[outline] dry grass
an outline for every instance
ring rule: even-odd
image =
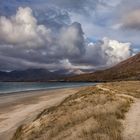
[[[124,96],[121,94],[126,94],[135,96],[139,98],[138,83],[122,83],[118,83],[110,83],[101,85],[104,89],[98,87],[90,87],[77,93],[70,96],[63,101],[60,105],[52,107],[43,111],[32,123],[25,125],[21,126],[14,135],[13,140],[74,140],[72,139],[79,140],[122,140],[121,134],[122,130],[121,119],[124,119],[125,115],[125,112],[127,112],[133,99],[128,96]],[[137,90],[137,94],[134,94],[135,90]],[[136,85],[136,88],[133,86]]]
[[[140,81],[123,81],[119,82],[112,82],[104,84],[102,84],[103,87],[114,91],[115,93],[128,95],[132,96],[136,98],[140,98]]]

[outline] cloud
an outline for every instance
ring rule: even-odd
[[[52,33],[57,34],[59,34],[59,30],[65,26],[72,24],[73,22],[77,22],[81,24],[84,32],[87,37],[91,39],[98,40],[102,39],[104,36],[125,42],[132,42],[132,46],[134,46],[134,47],[139,45],[140,41],[138,37],[139,32],[134,32],[134,30],[131,30],[127,28],[123,28],[126,30],[122,30],[121,26],[119,25],[121,21],[122,17],[122,15],[126,15],[132,11],[136,9],[139,9],[140,5],[140,1],[138,0],[115,0],[117,1],[111,0],[77,0],[79,1],[71,0],[37,0],[23,0],[17,1],[5,0],[7,1],[1,0],[0,3],[0,15],[2,15],[8,17],[16,13],[16,10],[20,7],[29,7],[33,10],[33,14],[37,20],[39,24],[44,25],[48,28],[52,30]]]
[[[131,47],[131,43],[122,43],[115,40],[111,40],[108,38],[102,38],[104,39],[100,41],[95,44],[93,43],[89,43],[87,47],[85,58],[85,60],[86,60],[90,62],[96,66],[96,65],[111,66],[116,64],[128,58],[132,55]]]
[[[67,23],[61,22],[61,27],[57,28],[56,24],[52,24],[50,23],[55,23],[59,21],[59,15],[67,15],[67,12],[63,14],[62,10],[57,16],[56,12],[52,13],[48,13],[46,21],[51,24],[51,26],[44,24],[39,21],[33,13],[32,9],[28,7],[23,8],[19,7],[15,15],[12,15],[8,17],[4,16],[0,16],[0,69],[7,70],[19,69],[34,68],[46,68],[50,70],[64,69],[77,70],[83,70],[85,71],[89,69],[93,69],[98,68],[104,66],[104,67],[113,65],[131,56],[130,43],[122,43],[115,40],[111,40],[106,38],[100,41],[88,43],[81,25],[79,22]],[[56,27],[52,30],[53,26]],[[47,15],[47,13],[44,14]]]
[[[122,27],[126,29],[140,30],[140,17],[139,19],[140,13],[140,9],[136,9],[132,11],[127,13],[127,14],[123,16],[122,21]]]
[[[53,5],[60,7],[69,11],[73,11],[81,13],[81,12],[84,13],[89,14],[89,9],[95,9],[99,1],[100,0],[77,0],[79,1],[71,0],[56,0],[58,1],[54,0],[48,0],[48,4],[49,2],[52,6]]]
[[[31,8],[27,7],[25,8],[19,7],[19,8],[15,16],[11,16],[10,18],[7,18],[3,16],[0,17],[0,41],[4,44],[10,44],[17,45],[25,47],[39,47],[43,45],[45,43],[50,41],[49,34],[50,34],[50,30],[48,29],[43,25],[38,25],[37,22],[36,18],[32,15],[32,11]]]
[[[85,51],[85,42],[83,34],[84,36],[84,34],[82,30],[81,24],[76,22],[71,25],[67,27],[62,29],[60,33],[59,43],[58,41],[58,43],[65,54],[67,56],[71,55],[73,58],[73,56],[77,56],[82,55]]]
[[[70,25],[64,26],[60,29],[58,34],[56,34],[52,33],[50,28],[48,28],[44,25],[42,25],[38,24],[37,19],[33,16],[31,8],[25,7],[27,8],[24,8],[20,7],[15,15],[8,18],[4,17],[5,16],[0,17],[0,54],[1,56],[5,56],[10,58],[17,59],[21,60],[21,62],[26,62],[21,64],[21,68],[24,64],[29,67],[28,62],[33,66],[35,61],[38,66],[38,63],[44,63],[48,64],[57,62],[61,59],[67,58],[69,59],[73,58],[73,59],[83,54],[84,52],[85,45],[84,34],[80,23],[76,23],[76,22]]]

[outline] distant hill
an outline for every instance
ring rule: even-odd
[[[71,81],[69,82],[76,81],[82,81],[80,82],[87,81],[92,81],[96,82],[105,81],[109,81],[128,80],[140,80],[140,53],[136,55],[116,65],[111,68],[104,70],[102,70],[91,73],[76,75],[75,74],[79,73],[79,71],[75,71],[63,70],[65,69],[54,71],[52,72],[45,69],[33,69],[21,70],[17,70],[9,72],[6,72],[0,71],[0,82],[6,81],[13,82],[43,82],[56,80],[57,81]]]
[[[0,71],[0,79],[1,83],[3,81],[14,81],[25,82],[23,81],[30,82],[39,81],[41,82],[53,80],[56,80],[66,77],[66,76],[65,72],[67,71],[62,70],[51,72],[45,69],[29,69],[25,70],[21,70],[23,71],[17,70],[9,72],[4,72]],[[69,73],[68,76],[69,74],[69,76],[73,74]]]
[[[76,76],[72,76],[65,79],[67,81],[99,81],[97,82],[104,81],[108,81],[125,80],[140,80],[140,53],[120,63],[115,66],[114,66],[111,68],[104,70],[97,71],[92,73],[78,75]]]

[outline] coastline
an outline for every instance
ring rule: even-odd
[[[77,92],[81,89],[85,87],[89,87],[90,86],[86,86],[82,87],[78,87],[66,88],[58,89],[44,90],[34,91],[18,92],[10,94],[8,94],[0,96],[0,139],[2,139],[9,140],[12,136],[17,128],[22,124],[32,121],[36,118],[37,115],[45,109],[58,104],[64,99],[68,96]]]
[[[98,85],[80,89],[80,91],[68,97],[60,103],[56,105],[49,108],[45,108],[34,120],[28,123],[20,125],[16,131],[16,132],[12,138],[12,140],[18,140],[22,139],[26,140],[31,139],[50,139],[48,140],[61,139],[91,139],[89,140],[97,139],[110,140],[108,139],[117,140],[127,139],[130,138],[139,140],[139,125],[135,125],[140,123],[139,113],[140,114],[139,108],[140,106],[140,86],[139,88],[140,82],[138,81],[123,81],[121,82],[112,82]]]
[[[3,96],[7,96],[17,94],[21,93],[20,94],[24,93],[22,94],[27,93],[34,92],[47,91],[54,90],[65,89],[74,88],[85,87],[90,86],[94,86],[98,83],[92,82],[86,82],[89,84],[87,84],[83,85],[85,84],[81,85],[70,85],[66,86],[68,85],[64,86],[52,87],[42,88],[28,89],[21,90],[17,91],[4,92],[0,92],[0,97]],[[78,83],[76,82],[69,82],[72,83]],[[4,82],[2,83],[6,83],[8,82]],[[85,82],[81,82],[79,83],[83,83]],[[20,82],[23,83],[25,82]]]

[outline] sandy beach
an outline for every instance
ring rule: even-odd
[[[52,90],[34,91],[17,93],[6,95],[4,95],[0,96],[0,140],[7,140],[11,139],[12,136],[17,128],[18,127],[22,124],[25,123],[27,123],[35,119],[37,115],[45,109],[51,106],[59,104],[62,100],[68,96],[68,95],[73,94],[80,90],[80,86],[79,88],[71,88]]]

